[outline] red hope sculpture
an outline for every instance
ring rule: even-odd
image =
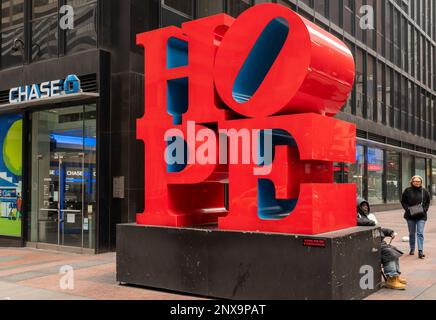
[[[181,28],[169,27],[137,35],[137,43],[145,48],[145,103],[144,116],[137,121],[137,138],[145,144],[145,211],[137,215],[137,224],[182,227],[217,222],[220,229],[305,234],[317,234],[356,226],[355,204],[356,188],[355,184],[333,184],[333,162],[355,163],[356,150],[355,125],[332,118],[345,103],[353,87],[355,72],[354,60],[351,53],[344,43],[286,7],[275,4],[260,4],[246,11],[236,19],[222,14],[184,23]],[[286,143],[276,141],[272,172],[267,176],[255,176],[253,171],[257,164],[204,165],[190,164],[176,172],[169,172],[164,158],[167,146],[164,137],[168,129],[177,128],[186,133],[188,121],[196,121],[195,132],[203,128],[271,130]],[[229,210],[224,209],[224,184],[228,175],[229,189]],[[187,145],[188,153],[195,152],[194,146]]]

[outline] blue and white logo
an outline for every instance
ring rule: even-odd
[[[64,82],[64,90],[65,94],[71,94],[78,93],[81,91],[80,86],[80,82],[79,78],[75,75],[68,75]]]
[[[79,78],[75,75],[68,75],[65,80],[57,80],[45,82],[39,84],[27,85],[22,87],[18,87],[10,89],[9,96],[9,103],[18,103],[61,96],[66,95],[81,93],[82,92]]]

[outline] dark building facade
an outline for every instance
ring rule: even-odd
[[[356,62],[356,84],[351,98],[337,118],[356,123],[358,127],[357,164],[336,164],[337,183],[352,182],[357,183],[359,195],[369,199],[378,210],[398,207],[400,195],[413,174],[424,176],[426,186],[436,195],[436,17],[436,4],[434,0],[358,1],[336,0],[285,0],[269,1],[233,0],[2,0],[0,34],[0,138],[3,156],[0,162],[0,244],[56,248],[85,252],[102,252],[114,249],[116,224],[135,221],[136,212],[142,212],[144,189],[144,148],[136,139],[136,119],[141,117],[143,110],[143,51],[135,45],[137,33],[171,25],[180,26],[182,22],[223,12],[235,17],[256,3],[275,2],[291,8],[344,41],[353,52]],[[81,90],[75,94],[33,99],[27,99],[60,79],[65,80],[70,74],[80,78]],[[74,26],[65,25],[70,8],[74,10]],[[10,93],[14,87],[14,100],[11,104]],[[33,84],[40,85],[33,93]]]

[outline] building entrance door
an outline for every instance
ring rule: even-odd
[[[43,200],[39,209],[38,223],[39,227],[38,242],[43,242],[65,246],[83,247],[84,243],[84,229],[85,215],[84,211],[85,205],[84,185],[85,157],[84,153],[61,153],[51,155],[49,172],[44,172],[46,166],[40,163],[45,160],[43,155],[39,155],[38,168],[39,174],[43,177],[42,181],[43,185],[39,187],[39,198]]]
[[[32,118],[32,162],[31,233],[32,242],[54,245],[61,247],[72,247],[90,249],[94,249],[94,214],[96,207],[96,149],[95,118],[90,113],[86,114],[82,106],[73,108],[36,112]],[[87,116],[94,119],[86,119]]]

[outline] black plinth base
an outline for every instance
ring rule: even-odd
[[[381,281],[380,258],[380,238],[376,228],[354,228],[313,237],[292,235],[219,231],[215,229],[187,229],[139,226],[132,224],[117,225],[117,282],[216,298],[233,299],[256,299],[261,300],[278,299],[313,300],[362,299],[378,290]],[[362,288],[361,283],[369,283],[361,280],[372,269],[374,273],[374,290]]]
[[[9,248],[18,248],[23,247],[23,242],[21,238],[9,237],[4,236],[0,236],[0,247]]]

